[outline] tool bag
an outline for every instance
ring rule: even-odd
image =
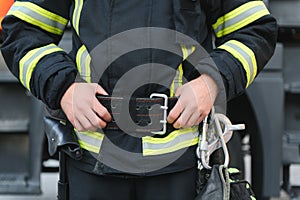
[[[228,168],[229,160],[229,155],[226,143],[230,140],[233,131],[244,129],[244,125],[232,125],[229,119],[224,114],[216,114],[212,111],[211,115],[203,120],[202,133],[199,138],[199,144],[196,152],[199,159],[198,164],[197,193],[195,200],[254,200],[255,197],[250,185],[243,177],[242,173],[238,169],[232,168]],[[221,147],[224,154],[224,165],[214,164],[212,167],[208,165],[210,155],[216,150]]]
[[[213,165],[211,170],[205,169],[199,171],[199,176],[197,184],[198,194],[195,200],[209,200],[213,199],[218,200],[254,200],[255,198],[254,193],[251,188],[250,184],[245,180],[243,179],[242,174],[239,170],[230,168],[229,169],[223,165]]]

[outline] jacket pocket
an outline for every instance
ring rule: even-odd
[[[196,43],[201,44],[204,39],[206,38],[207,34],[206,16],[202,9],[200,4],[200,0],[172,0],[173,2],[173,11],[175,27],[176,31],[177,31],[188,36],[194,40],[196,41],[188,40],[187,42],[186,39],[184,39],[177,34],[176,41],[181,44],[193,45]]]

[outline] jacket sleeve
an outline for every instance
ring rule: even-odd
[[[208,4],[209,12],[207,12],[212,14],[209,18],[211,22],[213,31],[215,35],[215,44],[216,48],[212,51],[211,56],[218,68],[224,80],[228,100],[232,99],[243,92],[253,81],[257,75],[264,67],[273,54],[275,48],[277,37],[277,24],[275,18],[270,14],[263,1],[257,0],[253,1],[245,0],[210,0]]]
[[[70,4],[69,0],[52,1],[48,0],[33,0],[29,1],[17,1],[15,2],[2,22],[3,32],[3,43],[1,47],[1,51],[8,67],[11,71],[19,80],[25,88],[26,88],[35,96],[43,101],[49,108],[56,109],[60,107],[60,100],[68,86],[74,82],[77,72],[75,64],[62,49],[57,46],[63,34],[68,21],[69,8]]]

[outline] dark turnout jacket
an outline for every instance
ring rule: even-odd
[[[176,87],[176,80],[184,77],[177,86],[200,75],[197,70],[192,69],[190,62],[185,62],[195,51],[199,45],[206,50],[214,62],[222,78],[228,100],[233,98],[240,94],[249,86],[271,57],[275,48],[277,32],[276,20],[270,14],[263,1],[237,0],[129,0],[125,1],[121,0],[62,0],[58,1],[48,0],[21,0],[15,2],[2,23],[4,40],[1,49],[4,58],[10,70],[33,95],[40,99],[51,109],[59,109],[62,96],[66,90],[74,81],[98,82],[111,96],[119,80],[127,73],[136,67],[151,63],[156,65],[148,65],[142,74],[137,74],[132,79],[142,76],[146,83],[132,92],[139,97],[149,97],[151,93],[156,92],[164,93],[172,96]],[[113,141],[128,151],[142,153],[143,157],[167,156],[183,149],[189,149],[183,155],[157,173],[176,171],[195,166],[194,148],[197,143],[197,135],[193,130],[168,133],[163,137],[154,137],[137,138],[124,134],[119,134]],[[67,28],[72,31],[72,52],[66,52],[57,46]],[[81,147],[96,154],[100,149],[81,140]],[[98,165],[99,173],[111,172],[108,168]],[[98,140],[105,140],[106,133],[95,133]],[[91,168],[95,170],[95,161],[91,159],[85,159]],[[159,70],[161,65],[170,67],[172,70],[165,76],[168,70]],[[181,33],[192,39],[188,42],[179,38]],[[153,30],[160,38],[147,36]],[[109,46],[104,53],[102,43]],[[123,39],[109,40],[119,35]],[[165,41],[175,41],[171,45]],[[162,79],[163,85],[156,83]],[[119,52],[113,57],[116,48]],[[156,45],[148,45],[153,41]],[[138,33],[145,33],[141,37]],[[87,132],[85,136],[91,136]]]

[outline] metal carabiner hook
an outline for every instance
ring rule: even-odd
[[[199,140],[197,149],[196,150],[196,154],[198,158],[203,166],[204,167],[210,169],[208,162],[209,157],[206,156],[208,151],[208,142],[207,138],[208,122],[208,116],[206,116],[203,121],[202,124],[202,133],[200,137],[199,135]],[[198,167],[199,169],[200,167],[200,162]]]
[[[229,159],[229,154],[226,142],[225,141],[223,136],[223,132],[221,127],[219,119],[216,117],[214,121],[215,126],[217,131],[219,142],[220,140],[222,148],[224,155],[224,164],[222,164],[226,167],[228,167],[230,158]],[[224,133],[226,130],[226,126],[225,124],[225,128]]]
[[[199,141],[196,153],[200,161],[198,168],[200,169],[201,168],[200,163],[204,168],[209,169],[211,169],[211,166],[209,166],[209,156],[217,149],[221,147],[222,147],[223,152],[225,158],[223,166],[228,167],[230,158],[227,146],[227,143],[230,139],[234,130],[241,130],[245,129],[245,125],[244,124],[232,125],[231,122],[225,115],[217,113],[214,113],[214,110],[212,110],[211,115],[211,121],[214,123],[208,123],[208,117],[206,117],[203,121],[203,125],[201,138],[199,135]],[[209,126],[211,126],[213,125],[216,132],[217,139],[209,144],[208,139],[207,132],[209,128]],[[222,130],[221,123],[224,124],[224,130]]]

